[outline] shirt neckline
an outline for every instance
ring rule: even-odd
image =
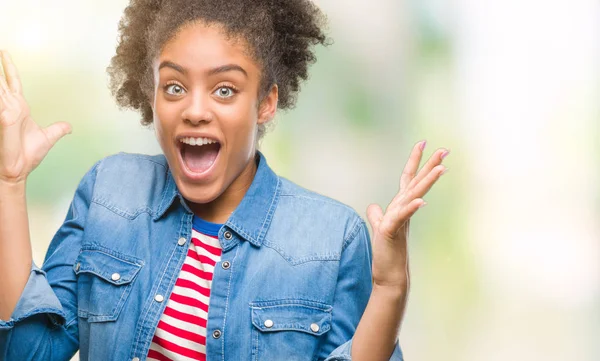
[[[197,231],[204,234],[211,236],[217,237],[221,228],[223,224],[209,222],[197,216],[193,216],[193,228]]]

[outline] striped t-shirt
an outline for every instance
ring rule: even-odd
[[[170,361],[179,361],[206,360],[206,329],[210,292],[215,264],[221,260],[221,248],[218,239],[218,232],[222,225],[207,222],[195,216],[193,222],[192,236],[187,255],[163,314],[160,319],[148,353],[147,360]]]

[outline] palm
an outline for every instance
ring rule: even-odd
[[[24,156],[27,161],[27,163],[33,166],[33,168],[37,167],[52,147],[53,145],[46,134],[43,128],[39,127],[29,116],[25,124],[25,135],[23,140]]]
[[[369,206],[367,213],[369,221],[373,230],[373,282],[380,285],[406,287],[408,283],[408,262],[407,243],[411,216],[420,208],[426,204],[422,198],[446,170],[445,166],[441,165],[442,160],[449,152],[444,149],[438,149],[419,172],[419,169],[424,147],[424,142],[419,142],[414,148],[403,172],[400,182],[400,190],[390,203],[384,213],[381,207],[374,205]]]
[[[0,76],[0,180],[15,182],[23,181],[31,171],[36,168],[56,142],[70,131],[70,124],[62,122],[56,123],[44,129],[39,127],[30,116],[29,108],[22,94],[21,85],[17,72],[7,53],[1,52],[1,59],[5,77]]]

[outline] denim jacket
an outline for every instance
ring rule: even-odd
[[[148,156],[121,153],[101,160],[86,174],[78,186],[64,222],[52,240],[41,268],[33,265],[29,279],[10,320],[0,322],[0,360],[13,361],[38,360],[69,360],[79,348],[81,360],[145,360],[156,328],[186,256],[191,236],[193,215],[177,188],[164,156]],[[220,230],[218,237],[223,250],[222,259],[215,267],[210,298],[207,327],[206,347],[207,361],[271,361],[350,360],[352,338],[372,290],[370,238],[365,223],[352,209],[338,202],[306,190],[277,175],[269,168],[263,155],[258,153],[258,171],[243,200]],[[401,361],[403,356],[397,344],[391,360]]]

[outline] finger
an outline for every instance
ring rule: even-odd
[[[399,193],[391,202],[389,208],[404,207],[411,202],[416,199],[421,198],[425,195],[443,174],[449,170],[443,165],[438,165],[432,169],[428,175],[417,184],[411,187],[411,188],[404,192]]]
[[[18,72],[11,58],[9,53],[6,51],[2,51],[2,55],[1,59],[7,83],[10,90],[15,93],[21,93],[22,86],[21,85],[21,81],[19,77]]]
[[[14,99],[14,95],[10,90],[3,76],[0,73],[0,111],[2,111],[2,109],[6,109],[8,107],[12,104]]]
[[[443,174],[447,172],[448,169],[443,165],[438,165],[432,169],[419,183],[414,186],[410,193],[413,198],[420,198],[424,196],[431,188]]]
[[[367,211],[367,217],[372,229],[374,230],[378,228],[380,223],[383,216],[383,212],[382,208],[378,205],[376,204],[372,204],[368,206]]]
[[[6,78],[6,70],[2,64],[1,60],[0,63],[2,69],[2,72],[0,72],[0,93],[5,93],[9,88],[5,76]],[[0,59],[4,58],[3,57],[4,51],[0,50]]]
[[[43,130],[51,146],[54,146],[60,139],[66,135],[71,133],[71,125],[66,122],[58,122],[49,126]]]
[[[6,96],[4,95],[9,92],[9,88],[4,75],[1,72],[0,75],[0,97]]]
[[[414,147],[402,173],[400,181],[400,189],[403,190],[407,187],[413,178],[414,178],[419,166],[426,143],[426,141],[422,141],[417,143]]]
[[[450,151],[444,148],[440,148],[434,153],[418,173],[413,179],[409,185],[409,188],[420,182],[423,178],[427,176],[435,166],[441,164],[445,157],[449,155]]]
[[[421,197],[413,200],[405,206],[399,207],[400,206],[391,207],[386,211],[386,215],[379,226],[379,232],[390,238],[395,238],[398,234],[400,230],[420,208],[424,207],[427,203]]]

